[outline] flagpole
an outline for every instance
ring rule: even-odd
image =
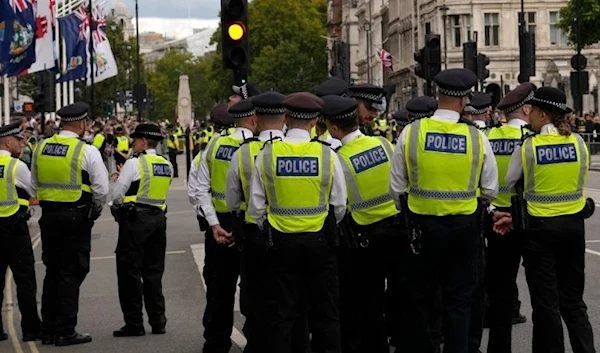
[[[136,27],[136,60],[137,70],[136,74],[137,76],[136,81],[137,81],[135,97],[138,97],[136,102],[137,106],[137,112],[138,122],[141,123],[141,112],[143,105],[140,101],[142,99],[141,95],[140,72],[140,51],[139,28],[138,5],[138,0],[135,0],[135,5]]]
[[[90,36],[89,50],[90,54],[90,80],[91,84],[90,99],[90,110],[91,117],[94,121],[96,117],[95,114],[95,96],[94,73],[94,64],[93,60],[94,56],[93,35],[94,20],[92,13],[93,5],[92,0],[89,0],[89,5],[88,12],[89,16]]]
[[[9,79],[7,75],[4,75],[4,105],[4,124],[6,125],[10,124],[10,107],[9,96],[10,94]]]

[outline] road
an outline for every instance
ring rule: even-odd
[[[7,285],[5,302],[2,307],[5,328],[9,333],[12,339],[0,343],[0,353],[51,353],[56,352],[79,353],[85,352],[98,353],[127,353],[131,352],[160,353],[199,353],[203,344],[202,316],[205,304],[205,289],[201,274],[204,254],[204,235],[200,233],[194,213],[189,205],[184,179],[180,178],[173,181],[168,202],[168,241],[164,285],[168,322],[166,335],[150,335],[150,327],[146,325],[147,336],[130,338],[113,338],[112,331],[121,327],[123,323],[117,293],[117,284],[114,255],[117,227],[106,208],[93,230],[91,270],[82,287],[78,331],[92,334],[93,342],[82,346],[63,347],[43,346],[39,343],[21,343],[20,320],[13,284]],[[600,230],[600,211],[587,222],[587,278],[585,299],[589,309],[589,314],[596,337],[600,337]],[[518,280],[523,313],[528,317],[528,323],[513,326],[513,353],[531,352],[531,309],[527,287],[522,269]],[[39,229],[35,221],[31,223],[31,235],[34,240],[39,299],[45,268],[40,262]],[[236,306],[232,353],[241,353],[246,340],[240,333],[244,319]],[[588,184],[588,194],[600,203],[600,172],[591,172]],[[485,352],[487,339],[487,329],[481,351]],[[567,352],[572,352],[567,338]],[[180,168],[180,175],[185,175],[184,168]],[[34,219],[40,215],[38,208]],[[184,165],[182,158],[179,166]]]

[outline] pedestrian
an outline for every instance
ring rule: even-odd
[[[523,178],[523,198],[526,202],[526,212],[521,223],[514,224],[517,229],[522,229],[524,266],[533,310],[533,352],[560,353],[565,352],[562,319],[567,326],[573,353],[595,353],[592,330],[583,298],[585,279],[585,228],[584,219],[592,216],[588,204],[594,201],[585,199],[584,190],[590,164],[590,154],[582,137],[571,132],[566,116],[572,110],[566,106],[566,94],[555,88],[546,86],[536,90],[532,99],[528,103],[533,107],[530,114],[531,128],[536,134],[526,139],[522,146],[516,147],[509,164],[506,179],[506,186],[511,189]],[[506,228],[497,227],[505,234]],[[505,214],[498,213],[496,219]]]
[[[268,312],[271,343],[269,353],[288,353],[293,351],[294,336],[293,331],[296,324],[306,320],[308,307],[315,322],[315,333],[323,339],[323,352],[340,352],[340,332],[338,278],[333,235],[336,231],[336,224],[345,216],[346,192],[340,161],[327,144],[310,138],[310,132],[323,105],[323,100],[305,91],[287,96],[284,102],[286,123],[289,129],[283,142],[267,144],[257,156],[251,183],[251,195],[247,213],[255,219],[269,241],[269,263],[272,268],[273,278],[269,279],[274,287],[274,297],[269,299],[277,305],[269,305]]]
[[[91,244],[91,230],[95,221],[99,216],[105,203],[109,191],[108,174],[99,151],[79,139],[85,133],[89,107],[86,103],[78,102],[60,109],[57,113],[61,118],[62,132],[44,140],[39,145],[35,152],[32,167],[32,188],[36,190],[42,213],[39,223],[42,243],[42,259],[46,268],[42,298],[42,344],[54,344],[58,346],[64,346],[91,342],[91,335],[77,333],[75,329],[79,304],[79,289],[89,271]]]
[[[166,203],[173,172],[171,164],[164,158],[156,154],[155,146],[164,138],[158,126],[153,124],[139,124],[131,135],[135,156],[124,163],[113,191],[111,209],[119,225],[118,239],[116,251],[116,260],[119,299],[126,325],[112,333],[116,337],[141,336],[145,334],[143,320],[142,303],[144,303],[153,334],[164,334],[166,330],[165,301],[162,289],[162,278],[164,273],[166,249]]]
[[[349,95],[358,101],[358,114],[359,125],[363,134],[370,136],[374,136],[373,121],[377,116],[379,112],[384,110],[382,105],[385,94],[385,90],[381,87],[368,84],[362,84],[349,87]]]
[[[31,187],[31,173],[25,164],[17,159],[21,152],[21,146],[24,137],[18,122],[0,127],[0,279],[0,306],[3,301],[5,283],[4,279],[8,268],[12,271],[17,289],[17,298],[21,315],[22,338],[24,342],[39,340],[41,324],[37,309],[36,293],[37,289],[34,264],[35,261],[27,221],[29,217],[28,211],[30,198],[34,193]],[[0,315],[0,342],[9,338],[4,331],[2,327],[2,320]]]
[[[233,155],[227,176],[227,183],[226,200],[228,209],[237,215],[243,231],[243,237],[235,237],[241,251],[240,310],[246,318],[244,326],[244,334],[248,342],[245,349],[247,353],[268,351],[268,338],[270,333],[266,326],[268,322],[265,316],[269,295],[267,291],[269,286],[267,273],[270,269],[267,260],[267,242],[256,222],[246,211],[250,196],[250,184],[255,158],[266,143],[281,141],[283,137],[283,111],[278,111],[274,108],[283,107],[284,95],[274,91],[269,91],[250,99],[243,100],[233,105],[229,111],[235,117],[253,116],[256,121],[257,137],[247,138]],[[256,105],[259,113],[254,110]]]
[[[205,265],[203,271],[207,289],[207,301],[203,319],[205,343],[203,349],[203,353],[228,352],[231,346],[230,338],[233,326],[233,314],[236,288],[240,270],[240,253],[234,245],[233,232],[237,224],[237,219],[230,213],[226,203],[226,180],[232,156],[244,140],[253,136],[256,125],[254,116],[240,116],[234,115],[236,127],[232,133],[226,129],[212,138],[204,151],[194,159],[189,178],[188,193],[190,200],[198,215],[201,230],[205,232]],[[214,109],[211,113],[220,122],[233,119],[224,104]]]
[[[448,353],[466,353],[468,349],[468,337],[470,310],[478,279],[477,262],[481,246],[477,191],[479,185],[482,197],[493,200],[498,192],[496,165],[490,145],[484,134],[472,125],[461,123],[460,114],[464,109],[478,79],[471,71],[464,69],[448,69],[435,76],[440,105],[431,118],[416,120],[403,130],[398,140],[392,163],[390,189],[398,207],[402,208],[401,196],[408,192],[407,210],[412,236],[411,247],[415,255],[411,256],[410,303],[407,310],[411,319],[407,342],[407,351],[428,353],[435,351],[429,336],[430,317],[429,312],[433,306],[437,289],[441,288],[445,321],[444,330],[444,351]]]
[[[337,150],[345,176],[348,198],[348,213],[343,221],[345,230],[352,243],[350,291],[341,294],[347,298],[343,302],[353,304],[347,307],[342,307],[343,316],[342,345],[344,352],[374,352],[389,353],[384,313],[386,280],[389,289],[394,289],[395,300],[401,300],[400,293],[396,285],[398,264],[404,254],[398,250],[408,247],[407,237],[398,231],[401,223],[398,215],[398,211],[389,193],[389,179],[393,148],[390,142],[383,137],[374,137],[364,136],[359,130],[356,113],[358,105],[355,99],[336,96],[325,96],[322,115],[332,136],[340,140],[343,146]]]

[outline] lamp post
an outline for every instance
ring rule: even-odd
[[[137,93],[136,91],[137,103],[137,112],[138,122],[142,121],[141,113],[141,109],[142,105],[140,99],[139,93],[141,93],[140,74],[140,48],[139,31],[138,0],[136,0],[135,3],[136,28],[136,66],[137,64],[136,72],[136,87]]]
[[[113,78],[113,99],[114,105],[113,103],[114,115],[116,118],[117,114],[117,87],[118,75]],[[116,32],[118,27],[115,23],[111,23],[110,26],[111,31],[113,39],[113,43],[111,44],[113,52],[114,51],[116,51],[116,43],[117,39],[116,37],[117,33]]]
[[[448,69],[447,50],[447,12],[449,9],[445,4],[441,6],[439,10],[442,12],[443,26],[443,33],[444,41],[443,39],[444,45],[444,70]]]

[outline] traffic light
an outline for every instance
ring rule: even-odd
[[[44,113],[46,112],[45,103],[45,96],[43,92],[39,92],[34,95],[33,100],[34,98],[34,109],[36,113]]]
[[[110,117],[112,116],[113,104],[112,104],[109,102],[104,102],[103,105],[103,109],[105,116]]]
[[[475,74],[477,74],[477,42],[467,42],[463,44],[463,58],[464,68],[470,70]]]
[[[427,49],[427,66],[428,76],[430,79],[435,77],[441,70],[441,49],[440,34],[435,34],[430,33],[426,35],[425,41],[425,45]]]
[[[415,66],[415,73],[417,76],[427,80],[428,78],[427,61],[426,48],[422,48],[417,52],[414,53],[414,59],[416,63]]]
[[[486,66],[490,64],[490,61],[486,54],[479,53],[477,56],[477,75],[480,82],[485,81],[490,75],[490,73]]]
[[[222,39],[222,49],[223,65],[224,69],[242,70],[246,71],[248,67],[249,53],[249,42],[247,33],[248,29],[248,17],[247,0],[221,0],[221,17]],[[245,80],[245,76],[240,78]],[[242,83],[238,81],[236,84]]]

